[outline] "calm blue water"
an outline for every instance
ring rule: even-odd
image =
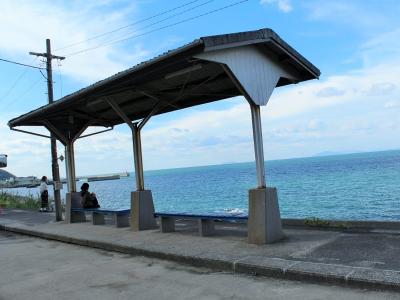
[[[277,186],[281,213],[284,218],[296,218],[315,217],[333,219],[382,220],[400,220],[400,150],[391,151],[283,160],[266,161],[267,186]],[[145,172],[145,183],[147,188],[152,190],[156,211],[190,212],[199,213],[247,213],[248,190],[256,186],[255,163],[243,163],[223,165],[152,171]],[[96,192],[103,207],[121,208],[130,206],[130,192],[135,188],[134,177],[117,180],[90,183],[90,190]],[[28,189],[24,188],[11,190],[21,195],[31,193],[36,194],[38,189]]]

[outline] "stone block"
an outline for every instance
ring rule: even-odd
[[[249,207],[248,230],[248,242],[254,244],[264,244],[273,243],[281,240],[284,236],[282,228],[277,192],[276,188],[272,187],[265,188],[249,189]]]
[[[163,233],[174,232],[175,230],[175,218],[171,217],[160,217],[160,231]]]
[[[213,220],[205,219],[199,219],[198,221],[199,231],[199,235],[202,236],[211,236],[215,234],[215,229],[214,222]]]
[[[99,213],[93,212],[92,215],[92,221],[93,225],[103,225],[105,224],[105,220],[104,215]]]
[[[155,210],[154,212],[154,207],[151,190],[144,190],[142,191],[136,191],[131,193],[131,229],[134,231],[138,231],[157,228],[156,220],[154,216]]]
[[[123,214],[125,215],[115,215],[115,224],[117,228],[128,227],[130,226],[129,221],[129,215],[127,214]]]

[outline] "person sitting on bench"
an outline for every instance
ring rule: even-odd
[[[90,193],[89,190],[89,184],[87,183],[83,183],[81,187],[81,191],[82,203],[83,208],[99,208],[100,206],[99,204],[95,193]]]

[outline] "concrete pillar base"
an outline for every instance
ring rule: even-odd
[[[282,239],[284,236],[282,229],[278,199],[277,193],[277,189],[273,187],[269,187],[265,188],[249,189],[249,206],[248,229],[248,242],[252,244],[266,244],[273,243]]]
[[[65,214],[64,223],[69,224],[71,223],[71,193],[66,193],[66,201]]]
[[[64,223],[70,224],[69,223],[81,222],[85,222],[86,220],[85,213],[83,212],[72,212],[71,209],[74,208],[82,208],[81,201],[81,196],[79,192],[72,192],[66,194],[66,201],[65,218]]]
[[[142,191],[136,191],[131,193],[131,229],[134,231],[138,231],[157,228],[156,220],[154,216],[155,210],[154,212],[154,207],[151,190],[144,190]]]
[[[162,233],[173,232],[175,231],[175,218],[169,217],[160,217],[160,230]]]

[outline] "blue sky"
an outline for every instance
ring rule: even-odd
[[[400,6],[398,1],[339,1],[250,0],[233,7],[185,23],[104,47],[74,55],[70,54],[129,36],[133,36],[234,3],[240,0],[199,0],[171,13],[143,22],[138,21],[189,2],[184,0],[174,1],[148,0],[122,1],[6,1],[2,2],[2,17],[0,21],[0,57],[36,65],[43,65],[41,61],[28,55],[28,51],[45,52],[45,38],[51,38],[54,54],[68,57],[60,64],[53,62],[56,99],[157,55],[203,36],[265,28],[271,28],[322,71],[321,79],[276,89],[267,106],[262,109],[265,158],[272,159],[310,156],[323,152],[344,152],[370,151],[400,148]],[[239,97],[155,117],[146,126],[142,135],[145,169],[155,169],[250,161],[254,160],[249,106],[243,98]],[[20,176],[50,174],[49,140],[9,131],[7,120],[47,103],[46,84],[41,74],[36,70],[0,62],[0,153],[9,154],[9,171]],[[76,145],[76,162],[78,174],[82,175],[134,170],[130,132],[123,124],[111,132],[81,140]],[[135,22],[137,24],[98,39],[87,39]],[[82,41],[86,41],[69,48],[62,47]],[[59,154],[65,150],[59,144]]]

